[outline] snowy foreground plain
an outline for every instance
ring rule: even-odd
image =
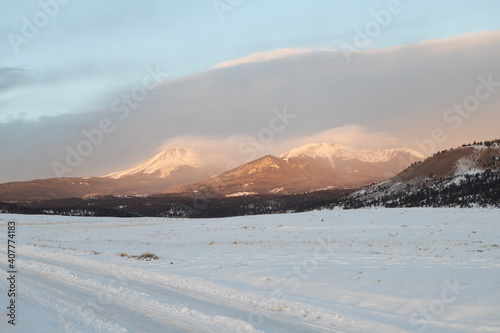
[[[0,332],[333,332],[500,332],[500,209],[367,209],[350,211],[336,210],[284,215],[238,217],[221,219],[99,218],[48,216],[0,215],[0,269],[2,277],[0,303]],[[15,328],[7,323],[7,221],[17,221],[17,315]],[[145,261],[116,255],[122,253],[132,256],[153,252],[160,260]]]

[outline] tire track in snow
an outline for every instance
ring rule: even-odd
[[[87,293],[98,290],[107,290],[121,297],[127,296],[132,298],[128,311],[138,308],[147,309],[146,314],[154,318],[170,314],[173,321],[181,319],[188,313],[187,319],[182,322],[191,327],[197,327],[197,331],[212,332],[242,332],[246,333],[261,332],[242,320],[258,313],[247,312],[234,308],[229,304],[222,304],[213,300],[208,301],[196,295],[187,295],[173,291],[157,283],[147,283],[131,280],[126,281],[127,288],[109,288],[103,280],[111,277],[97,276],[91,273],[83,272],[73,268],[69,269],[38,262],[26,261],[22,267],[23,271],[30,271],[37,272],[41,278],[52,276],[59,284],[77,285]],[[314,330],[300,327],[286,321],[277,321],[271,318],[265,318],[265,327],[273,332],[290,332],[298,329],[302,332],[327,332],[324,330]],[[161,313],[151,308],[151,303],[161,306],[165,312]],[[115,301],[107,298],[115,298],[107,293],[100,298],[106,298],[106,303]],[[254,310],[250,306],[248,310]],[[123,300],[119,303],[124,304]],[[195,308],[197,310],[189,310]],[[171,310],[169,314],[167,310]]]
[[[268,332],[355,332],[367,331],[378,332],[398,332],[402,331],[392,326],[345,316],[323,309],[315,308],[306,304],[276,300],[261,295],[244,293],[194,278],[186,278],[173,274],[163,274],[99,262],[94,260],[57,253],[35,250],[29,247],[22,247],[22,258],[28,258],[32,260],[25,263],[34,271],[48,270],[47,276],[53,275],[51,269],[70,280],[69,284],[73,284],[72,280],[77,279],[79,284],[89,284],[87,292],[96,291],[112,279],[119,279],[127,289],[126,294],[131,300],[131,305],[146,301],[145,306],[152,302],[161,307],[174,307],[170,314],[170,319],[184,324],[183,313],[188,312],[195,317],[204,318],[203,331],[210,331],[208,322],[216,322],[217,332],[222,332],[221,327],[226,326],[228,332],[251,332],[261,328]],[[259,318],[260,322],[254,323],[254,327],[245,322],[249,318]],[[119,303],[124,291],[123,287],[115,302]],[[184,305],[183,312],[178,308],[180,304]],[[157,299],[169,300],[169,303],[161,302]],[[194,322],[188,322],[189,327],[193,327]],[[73,271],[76,275],[66,275]],[[107,290],[105,297],[109,296]]]
[[[126,327],[133,327],[132,332],[158,332],[162,331],[175,332],[179,331],[200,332],[261,332],[240,319],[251,314],[230,307],[212,303],[203,304],[204,300],[196,298],[191,299],[185,295],[161,290],[162,285],[152,284],[147,289],[140,286],[148,284],[131,281],[127,282],[128,287],[111,287],[99,280],[109,280],[109,278],[73,269],[68,269],[66,264],[62,267],[31,260],[18,260],[18,267],[22,272],[27,285],[38,286],[29,290],[22,289],[24,293],[30,295],[34,303],[49,309],[65,319],[85,324],[86,318],[77,318],[76,314],[86,308],[87,318],[93,319],[97,316],[113,319]],[[265,325],[274,332],[289,332],[297,329],[296,326],[281,322],[270,323],[268,320]],[[237,318],[220,315],[208,315],[197,310],[190,310],[184,303],[191,302],[194,309],[201,307],[207,310],[233,315]],[[98,305],[99,301],[93,300],[89,295],[102,294],[98,297],[105,300],[103,305]],[[103,331],[125,332],[128,330],[112,329],[109,323]],[[68,307],[73,308],[72,315],[68,317],[68,311],[59,311]],[[98,332],[103,325],[99,325],[88,330]],[[299,328],[302,332],[319,332],[303,328]],[[45,291],[41,297],[35,296],[41,290]],[[157,299],[167,299],[169,303],[164,302]],[[149,328],[145,330],[140,328],[145,326]],[[55,300],[65,300],[60,303]],[[177,301],[178,305],[171,303]]]
[[[41,280],[39,274],[33,274],[29,273],[20,280],[25,285],[22,290],[23,294],[22,300],[27,300],[32,304],[52,314],[59,323],[63,332],[115,332],[119,333],[132,332],[141,332],[160,331],[162,328],[170,332],[193,332],[187,328],[182,329],[182,326],[166,321],[160,322],[154,321],[138,312],[134,315],[127,305],[112,299],[108,305],[103,309],[99,309],[88,306],[84,301],[89,298],[89,291],[86,289],[60,283],[57,279],[52,286],[45,279]],[[124,316],[125,312],[128,316]]]
[[[167,320],[164,312],[157,318],[151,319],[151,313],[159,313],[151,307],[143,307],[144,311],[137,311],[138,305],[143,305],[125,297],[116,297],[110,292],[106,293],[106,305],[98,306],[92,300],[93,296],[102,292],[104,286],[100,285],[95,281],[87,280],[87,285],[76,279],[69,282],[53,275],[58,270],[52,269],[48,273],[40,270],[41,265],[33,265],[39,269],[34,270],[29,265],[21,264],[17,266],[23,273],[18,275],[19,301],[26,301],[52,315],[60,324],[63,332],[153,332],[157,331],[180,332],[196,332],[189,325]],[[95,286],[90,287],[88,282]]]
[[[80,273],[56,266],[32,261],[19,261],[18,266],[22,272],[27,285],[36,285],[27,293],[33,296],[43,290],[44,297],[48,296],[52,301],[40,301],[41,297],[31,297],[38,300],[37,304],[48,306],[60,314],[59,320],[65,322],[77,321],[77,326],[83,323],[85,327],[96,318],[102,318],[102,322],[116,322],[128,328],[133,332],[215,332],[233,332],[240,327],[245,332],[260,332],[244,322],[228,317],[207,315],[198,311],[189,309],[182,305],[178,305],[158,300],[155,296],[133,289],[120,287],[118,288],[104,284],[97,279],[80,277]],[[127,332],[127,329],[109,329],[109,323],[103,332]],[[62,306],[50,306],[54,300],[62,300]],[[62,307],[68,306],[78,310],[75,311],[60,311]],[[105,325],[98,325],[89,331],[102,331],[98,328]],[[82,310],[86,314],[82,319],[80,314]],[[98,295],[98,299],[92,295]]]

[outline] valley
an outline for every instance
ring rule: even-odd
[[[17,229],[18,276],[17,323],[9,332],[145,332],[149,331],[188,332],[360,332],[497,332],[499,327],[500,295],[500,255],[498,209],[421,208],[403,209],[314,210],[306,213],[235,217],[219,219],[115,218],[0,214],[0,229],[5,230],[8,221],[16,221]],[[7,330],[6,284],[0,284],[0,331]],[[0,252],[0,276],[7,277],[7,255]],[[0,243],[6,244],[6,234],[1,232]]]

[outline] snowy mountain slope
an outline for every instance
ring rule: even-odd
[[[309,144],[293,150],[281,155],[282,158],[287,159],[293,157],[299,158],[323,167],[334,172],[337,179],[352,184],[353,187],[360,187],[375,182],[379,182],[391,177],[403,170],[411,164],[422,160],[426,157],[407,148],[393,149],[361,150],[328,143],[321,144]],[[327,183],[325,187],[335,185]]]
[[[147,194],[164,192],[172,186],[201,180],[208,177],[215,172],[220,171],[217,167],[208,163],[206,154],[196,149],[184,148],[174,148],[169,150],[161,152],[145,162],[133,168],[117,172],[101,177],[90,177],[56,178],[0,184],[0,201],[9,202],[24,202],[81,197],[111,195],[126,195]]]
[[[496,185],[500,176],[500,140],[471,145],[464,145],[455,149],[447,150],[440,152],[420,163],[416,163],[397,175],[381,183],[369,186],[351,194],[350,198],[357,201],[356,205],[370,204],[398,205],[399,201],[403,205],[410,205],[461,204],[473,203],[500,205],[497,196],[498,186]]]
[[[499,326],[500,297],[498,256],[499,246],[498,209],[367,209],[322,211],[287,215],[272,215],[209,220],[152,219],[86,218],[55,216],[0,215],[0,228],[5,229],[7,221],[17,220],[17,280],[17,327],[6,324],[6,308],[0,311],[0,331],[5,332],[348,332],[496,332]],[[138,255],[145,252],[157,254],[158,260],[142,261],[117,254]],[[7,254],[0,251],[0,276],[6,281]],[[0,304],[7,304],[6,283],[0,283]],[[0,242],[6,245],[6,233],[0,233]]]
[[[164,178],[170,175],[173,171],[182,167],[187,167],[198,168],[204,165],[204,160],[207,156],[198,150],[187,148],[173,148],[166,151],[162,151],[149,160],[138,165],[130,169],[117,172],[104,176],[115,179],[133,176],[154,176],[158,178]]]
[[[335,161],[339,159],[342,160],[357,160],[368,163],[374,163],[387,162],[397,158],[402,155],[412,163],[426,158],[426,156],[407,148],[391,149],[361,150],[342,146],[331,143],[321,143],[319,144],[308,144],[280,155],[281,158],[286,159],[292,157],[307,157],[315,159],[322,159],[330,161],[332,167],[335,167]]]

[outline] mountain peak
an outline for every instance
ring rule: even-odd
[[[320,152],[329,153],[333,150],[341,149],[341,146],[331,143],[309,143],[299,147],[291,150],[279,156],[282,158],[297,157],[301,155],[306,155],[311,156],[311,154],[317,154]]]
[[[331,143],[310,143],[280,155],[281,158],[286,159],[293,157],[305,157],[319,159],[317,158],[329,160],[334,165],[334,159],[340,159],[345,160],[356,159],[363,162],[372,163],[387,162],[397,157],[398,154],[406,154],[410,156],[412,160],[420,160],[425,158],[425,156],[408,148],[382,149],[370,150],[362,150],[346,147]]]
[[[171,172],[182,166],[188,166],[196,168],[202,166],[203,156],[202,152],[196,149],[185,147],[176,147],[161,152],[145,162],[138,165],[130,169],[113,173],[105,176],[106,177],[117,179],[129,176],[134,176],[138,175],[147,176],[155,174],[159,177],[162,178],[169,176]]]
[[[277,169],[281,168],[284,161],[280,158],[270,155],[265,155],[265,156],[238,167],[228,172],[230,173],[239,174],[253,174],[261,172],[265,170]]]

